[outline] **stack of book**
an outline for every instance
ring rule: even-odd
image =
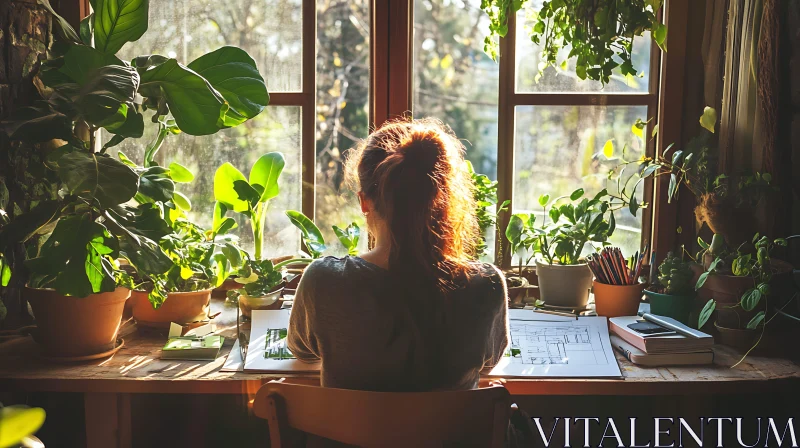
[[[642,318],[635,316],[626,316],[608,319],[612,346],[634,364],[646,366],[691,365],[712,364],[714,356],[712,348],[714,343],[712,336],[691,328],[672,319],[655,316],[668,325],[660,332],[656,329],[655,334],[648,334],[646,330],[636,330],[644,325]]]

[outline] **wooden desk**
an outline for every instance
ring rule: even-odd
[[[126,345],[111,359],[81,364],[63,365],[50,363],[37,357],[38,346],[29,338],[20,338],[0,345],[0,391],[53,392],[76,392],[84,394],[88,446],[108,448],[130,446],[130,394],[224,394],[245,395],[251,399],[262,384],[282,377],[289,381],[318,385],[318,375],[291,375],[228,373],[219,371],[232,345],[236,327],[235,309],[225,307],[222,301],[213,300],[211,312],[222,312],[214,321],[217,330],[228,338],[219,358],[214,362],[166,361],[158,359],[160,349],[166,341],[166,331],[140,330],[124,337]],[[786,359],[750,357],[736,369],[729,368],[739,360],[740,354],[727,347],[717,346],[715,366],[646,368],[638,367],[618,356],[624,380],[557,379],[507,380],[506,385],[512,395],[685,395],[776,391],[780,388],[800,385],[800,364]]]

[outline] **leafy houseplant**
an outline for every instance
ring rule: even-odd
[[[251,168],[248,179],[230,163],[225,163],[217,169],[214,179],[214,195],[216,200],[212,228],[215,233],[223,233],[235,225],[234,219],[225,216],[229,210],[238,213],[249,219],[254,241],[254,259],[260,262],[263,258],[263,236],[265,222],[269,201],[277,196],[280,192],[278,181],[285,164],[285,160],[283,154],[279,152],[271,152],[261,156]]]
[[[536,264],[541,298],[550,305],[581,308],[585,307],[592,280],[592,274],[586,263],[581,260],[582,253],[587,245],[605,245],[617,226],[613,212],[625,206],[632,208],[625,198],[610,195],[605,189],[596,194],[592,199],[584,198],[584,190],[579,188],[567,196],[558,197],[551,202],[549,194],[540,195],[538,202],[542,209],[543,220],[540,226],[535,225],[536,215],[518,214],[510,220],[506,235],[512,245],[512,249],[515,253],[521,248],[528,249],[531,253],[529,260],[537,256]]]
[[[650,301],[651,313],[671,317],[685,324],[690,323],[690,315],[695,302],[695,293],[693,288],[694,274],[691,261],[686,261],[670,252],[659,266],[657,282],[644,291]]]
[[[576,74],[581,79],[597,80],[604,84],[608,83],[613,70],[618,67],[624,76],[638,74],[632,63],[633,40],[647,31],[661,48],[666,51],[667,28],[656,18],[662,0],[631,0],[622,2],[613,0],[546,0],[535,16],[535,23],[532,28],[530,38],[534,43],[542,45],[540,71],[551,65],[556,66],[558,54],[561,49],[569,49],[568,58],[576,58]],[[484,51],[495,60],[497,59],[497,37],[505,37],[508,31],[508,18],[519,11],[528,0],[481,0],[481,7],[490,17],[489,34],[485,40]]]
[[[40,337],[48,351],[64,356],[96,354],[114,346],[123,304],[134,284],[127,272],[120,269],[119,258],[141,277],[156,277],[169,271],[174,263],[156,242],[170,234],[169,213],[160,202],[146,200],[166,193],[179,170],[148,166],[141,170],[108,156],[105,151],[126,139],[142,137],[145,112],[152,111],[152,121],[160,126],[160,142],[171,131],[203,136],[239,124],[258,114],[268,102],[266,87],[251,57],[236,47],[223,47],[184,66],[174,59],[156,55],[136,58],[129,64],[114,55],[127,42],[136,40],[147,30],[148,2],[136,2],[123,9],[115,0],[93,0],[94,13],[82,21],[80,35],[65,20],[54,13],[47,0],[39,2],[55,16],[54,27],[59,37],[37,75],[40,99],[16,112],[2,127],[10,139],[40,146],[45,166],[36,168],[43,179],[53,177],[63,193],[40,202],[28,212],[0,222],[0,251],[7,253],[12,247],[23,243],[30,258],[25,264],[29,279],[26,294],[38,322]],[[101,129],[113,136],[102,146],[96,132]],[[160,198],[172,204],[186,198]],[[42,244],[40,236],[50,234]],[[139,205],[130,205],[133,198]]]
[[[699,277],[695,286],[701,299],[708,299],[699,316],[698,324],[700,328],[709,321],[712,315],[716,311],[715,327],[720,331],[720,340],[724,343],[742,348],[754,349],[763,337],[766,326],[777,314],[787,314],[782,310],[793,301],[794,297],[781,304],[776,304],[774,299],[779,299],[781,294],[776,294],[776,275],[792,271],[789,265],[772,258],[772,251],[778,247],[785,247],[789,240],[798,237],[772,239],[756,234],[751,240],[740,245],[735,251],[721,250],[716,253],[716,257]]]
[[[478,222],[481,235],[480,241],[477,248],[476,255],[479,259],[487,255],[486,235],[488,230],[496,226],[499,213],[507,211],[510,201],[507,200],[498,206],[497,205],[497,181],[492,181],[487,175],[476,173],[470,161],[466,161],[467,169],[471,176],[475,189],[474,196],[477,208],[476,215]],[[496,206],[498,207],[494,212],[490,209]]]
[[[756,226],[754,208],[764,196],[775,189],[771,184],[772,177],[769,173],[748,173],[735,176],[714,172],[716,150],[711,146],[711,138],[716,127],[717,113],[712,107],[706,107],[699,121],[704,130],[697,136],[691,139],[684,149],[676,149],[672,143],[655,159],[646,157],[634,162],[627,162],[623,165],[636,164],[641,177],[669,175],[668,202],[679,198],[680,188],[683,184],[696,198],[698,203],[695,209],[695,216],[698,223],[706,223],[713,232],[722,236],[735,247],[748,240],[756,231]]]

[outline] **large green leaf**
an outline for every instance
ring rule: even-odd
[[[260,202],[264,202],[273,198],[279,194],[279,188],[278,181],[283,169],[285,165],[285,160],[283,154],[279,152],[270,152],[260,157],[256,162],[250,171],[249,182],[252,185],[259,185],[263,187],[263,192],[261,193]]]
[[[318,258],[325,249],[326,248],[324,238],[318,227],[306,216],[302,212],[291,210],[285,212],[291,223],[300,230],[304,241],[313,258]]]
[[[521,214],[513,214],[511,217],[505,232],[506,237],[511,244],[512,252],[516,252],[521,247],[522,237],[525,225],[525,221],[528,219],[527,215]]]
[[[165,202],[171,200],[175,190],[175,185],[169,176],[169,170],[163,167],[158,166],[154,166],[144,170],[140,175],[139,182],[138,192],[156,201]]]
[[[255,62],[248,53],[237,47],[226,46],[204,55],[188,64],[188,68],[196,72],[207,80],[225,99],[231,107],[226,116],[225,121],[225,126],[235,126],[259,114],[269,103],[269,95],[263,79],[259,73]]]
[[[14,115],[11,120],[0,123],[1,128],[11,140],[21,140],[35,143],[48,141],[56,138],[66,140],[72,136],[72,120],[67,116],[53,109],[51,105],[45,101],[36,101],[33,105],[19,109]]]
[[[191,135],[206,135],[215,133],[226,126],[224,122],[229,106],[223,97],[200,75],[178,63],[175,59],[137,58],[134,62],[141,75],[140,93],[144,96],[149,97],[163,96],[180,130]],[[164,61],[153,65],[154,61]]]
[[[9,224],[0,229],[0,252],[11,243],[25,242],[34,235],[38,234],[47,224],[52,222],[57,219],[60,208],[60,203],[55,200],[47,200],[41,202],[29,212],[18,216]]]
[[[126,205],[116,206],[108,209],[106,216],[113,220],[118,225],[125,228],[125,232],[130,232],[138,236],[147,238],[155,241],[159,240],[171,232],[170,228],[166,221],[161,217],[161,210],[159,206],[153,203],[141,204],[134,208]]]
[[[93,4],[94,14],[94,29],[95,45],[98,49],[107,54],[116,54],[125,43],[138,40],[148,28],[148,14],[149,0],[95,0]]]
[[[58,70],[61,74],[65,75],[74,82],[83,85],[89,80],[93,72],[102,67],[111,65],[120,66],[124,66],[128,65],[112,54],[105,54],[94,48],[82,45],[71,45],[63,57],[63,64]]]
[[[139,74],[132,66],[108,65],[97,69],[91,72],[75,98],[76,105],[87,122],[98,127],[108,126],[118,130],[126,121],[129,108],[134,114],[134,100],[139,84]]]
[[[80,151],[74,151],[62,156],[58,162],[58,174],[73,194],[89,199],[97,199],[101,205],[106,207],[123,203],[131,199],[137,192],[139,177],[131,168],[111,157]]]
[[[61,294],[79,297],[84,297],[94,293],[109,292],[115,290],[116,284],[113,274],[113,268],[106,257],[115,258],[119,255],[117,240],[100,224],[92,220],[88,214],[63,217],[40,250],[39,256],[27,261],[26,265],[33,275],[53,279],[43,285],[53,287]]]
[[[38,3],[44,7],[55,19],[54,23],[56,31],[60,39],[64,42],[81,43],[81,40],[78,34],[66,19],[57,14],[50,4],[48,0],[38,0]]]
[[[246,201],[239,199],[239,195],[235,189],[234,183],[239,180],[247,182],[245,176],[231,164],[227,162],[217,169],[214,179],[214,196],[216,201],[224,205],[227,209],[242,213],[248,211],[248,204]]]
[[[357,247],[360,236],[360,229],[355,222],[349,225],[344,229],[334,225],[332,228],[335,234],[344,247],[348,250],[348,255],[357,255]]]

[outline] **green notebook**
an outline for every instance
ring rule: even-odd
[[[212,335],[203,337],[170,337],[161,352],[161,359],[201,360],[214,360],[218,355],[224,341],[224,337],[217,335]]]

